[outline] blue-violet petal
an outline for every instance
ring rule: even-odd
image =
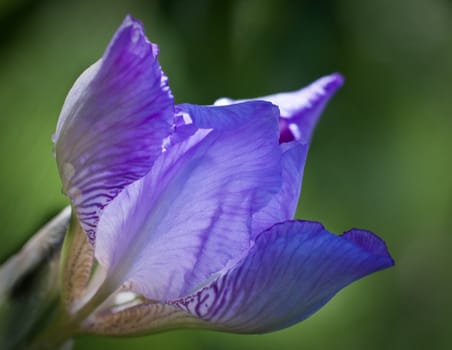
[[[337,90],[342,86],[344,79],[339,73],[335,73],[328,76],[323,77],[315,81],[309,85],[297,91],[281,93],[251,99],[254,100],[261,100],[268,101],[278,106],[280,110],[280,143],[296,140],[302,143],[309,143],[313,132],[319,118],[326,105]],[[221,98],[214,103],[217,105],[226,105],[246,100],[234,100],[227,98]]]
[[[276,225],[257,237],[255,244],[244,259],[207,286],[192,295],[171,302],[196,316],[214,323],[219,328],[235,332],[252,333],[268,332],[287,327],[306,318],[319,309],[340,290],[352,282],[376,271],[392,266],[393,262],[383,241],[369,231],[355,229],[340,236],[329,233],[320,223],[304,221],[289,221]]]
[[[266,205],[272,196],[277,193],[281,185],[281,154],[278,138],[277,110],[269,102],[246,102],[239,107],[207,108],[208,113],[221,113],[217,115],[220,119],[227,115],[227,110],[243,109],[240,120],[233,123],[235,127],[200,129],[187,139],[172,146],[159,157],[150,172],[143,178],[128,186],[106,207],[99,223],[95,254],[100,263],[109,269],[109,278],[115,278],[117,283],[126,282],[130,289],[150,299],[163,301],[185,295],[227,266],[236,262],[249,249],[251,234],[251,216]]]
[[[102,58],[83,73],[75,83],[67,97],[60,115],[54,140],[56,157],[64,191],[70,198],[83,227],[92,242],[94,242],[97,223],[104,207],[127,185],[140,178],[148,172],[156,158],[161,154],[163,141],[171,132],[173,116],[173,98],[165,77],[157,60],[158,50],[157,46],[149,42],[144,33],[141,23],[128,16],[116,32]]]

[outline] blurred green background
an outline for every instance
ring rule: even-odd
[[[450,349],[452,345],[450,318],[452,314],[451,288],[452,164],[452,4],[445,0],[354,1],[350,0],[306,1],[257,0],[233,1],[114,1],[0,0],[0,221],[0,262],[17,249],[43,223],[68,202],[61,192],[50,138],[65,96],[77,76],[101,55],[113,33],[126,14],[130,13],[144,22],[149,38],[161,46],[160,61],[169,78],[177,102],[208,104],[221,96],[243,98],[296,89],[327,73],[341,71],[346,77],[346,84],[329,105],[316,131],[307,164],[298,217],[322,221],[331,231],[340,232],[354,226],[371,229],[385,239],[396,261],[395,268],[368,277],[348,287],[319,312],[301,324],[269,335],[243,336],[201,331],[180,331],[137,339],[109,339],[98,337],[84,337],[76,340],[75,349],[366,349]]]

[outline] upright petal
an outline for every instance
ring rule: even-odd
[[[280,145],[283,151],[282,158],[282,184],[278,193],[270,199],[267,205],[253,215],[252,222],[253,239],[263,231],[278,223],[293,219],[297,208],[302,186],[302,181],[307,154],[309,146],[298,142],[293,142]]]
[[[230,112],[239,118],[233,122],[204,125],[208,129],[200,129],[187,139],[170,147],[155,163],[150,173],[140,180],[130,185],[106,208],[99,223],[95,254],[101,264],[109,268],[109,274],[118,284],[127,281],[130,289],[151,299],[165,300],[187,294],[226,266],[233,263],[249,248],[251,231],[250,223],[252,214],[262,208],[278,190],[281,184],[280,153],[278,142],[277,111],[271,104],[260,101],[229,107],[209,107],[192,110],[192,119],[196,124],[198,111],[215,114],[220,119],[225,118]]]
[[[145,36],[141,23],[128,16],[117,31],[102,58],[83,73],[75,83],[67,97],[60,115],[54,140],[58,167],[63,184],[63,190],[70,198],[81,221],[82,226],[93,242],[95,236],[96,227],[102,210],[125,186],[146,174],[162,150],[162,143],[171,131],[173,112],[173,99],[164,74],[157,60],[158,50]]]
[[[253,216],[253,234],[256,235],[276,223],[292,219],[295,214],[301,190],[304,168],[312,134],[319,118],[326,105],[332,96],[343,83],[343,77],[336,73],[331,75],[320,78],[306,87],[297,91],[282,93],[261,97],[254,99],[268,101],[278,106],[280,110],[279,126],[280,130],[280,141],[283,154],[283,184],[278,194],[274,196],[267,206]],[[223,98],[216,101],[215,105],[227,105],[242,102]]]
[[[187,311],[214,324],[220,329],[244,333],[257,333],[273,331],[289,326],[306,318],[319,309],[341,289],[352,282],[366,275],[393,265],[393,261],[389,254],[383,241],[369,231],[353,230],[339,236],[330,233],[319,223],[303,221],[289,221],[276,225],[256,238],[256,242],[244,259],[210,284],[192,295],[172,302]]]
[[[329,100],[343,83],[344,79],[340,74],[336,73],[323,77],[315,81],[306,87],[296,91],[276,94],[252,99],[253,100],[261,100],[268,101],[278,106],[280,110],[280,139],[281,143],[288,142],[296,140],[302,143],[309,143],[314,129],[321,114]],[[234,100],[227,98],[221,98],[214,103],[217,105],[226,105],[243,101],[245,100]]]

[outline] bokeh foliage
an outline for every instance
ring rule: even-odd
[[[372,229],[385,239],[396,261],[396,267],[364,279],[347,288],[317,314],[299,325],[273,334],[260,336],[241,336],[201,331],[181,331],[136,339],[112,339],[85,337],[77,341],[74,349],[150,349],[154,348],[189,349],[328,349],[448,349],[452,344],[449,317],[452,313],[450,270],[452,266],[451,244],[452,204],[452,97],[452,4],[446,0],[355,1],[351,0],[305,1],[278,0],[114,1],[0,0],[0,211],[1,229],[0,262],[15,250],[42,224],[68,202],[61,192],[50,139],[65,96],[76,77],[101,55],[111,36],[126,14],[130,13],[143,21],[150,39],[159,44],[161,49],[160,61],[169,78],[177,102],[208,104],[220,96],[251,97],[297,88],[324,74],[340,70],[346,77],[346,84],[329,106],[316,131],[308,160],[298,217],[322,221],[329,229],[340,232],[354,226]]]

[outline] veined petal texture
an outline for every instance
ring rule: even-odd
[[[125,186],[140,178],[148,172],[154,161],[161,153],[163,140],[170,134],[173,116],[173,98],[165,77],[157,60],[158,48],[147,40],[141,23],[128,16],[116,32],[102,58],[83,73],[74,84],[66,99],[60,115],[54,140],[56,157],[64,191],[70,198],[83,227],[93,243],[95,239],[96,227],[102,210]]]
[[[109,275],[119,283],[127,282],[131,290],[148,298],[163,301],[185,295],[198,287],[214,274],[239,260],[250,244],[252,214],[262,208],[281,187],[281,153],[278,141],[278,110],[270,103],[259,101],[224,107],[199,107],[187,108],[195,127],[208,127],[199,129],[192,136],[172,146],[159,157],[150,172],[143,178],[128,186],[106,207],[99,223],[95,254],[100,263],[109,269]],[[214,113],[220,122],[204,124],[204,119],[197,117],[198,113]],[[228,123],[223,120],[229,116],[236,118]]]
[[[244,259],[210,284],[192,295],[172,302],[187,311],[203,319],[213,323],[220,329],[236,332],[251,333],[269,332],[289,326],[306,318],[319,309],[341,289],[352,282],[373,272],[392,266],[393,262],[382,240],[369,231],[354,229],[339,236],[329,233],[320,223],[304,221],[288,221],[276,225],[258,236],[254,245]]]

